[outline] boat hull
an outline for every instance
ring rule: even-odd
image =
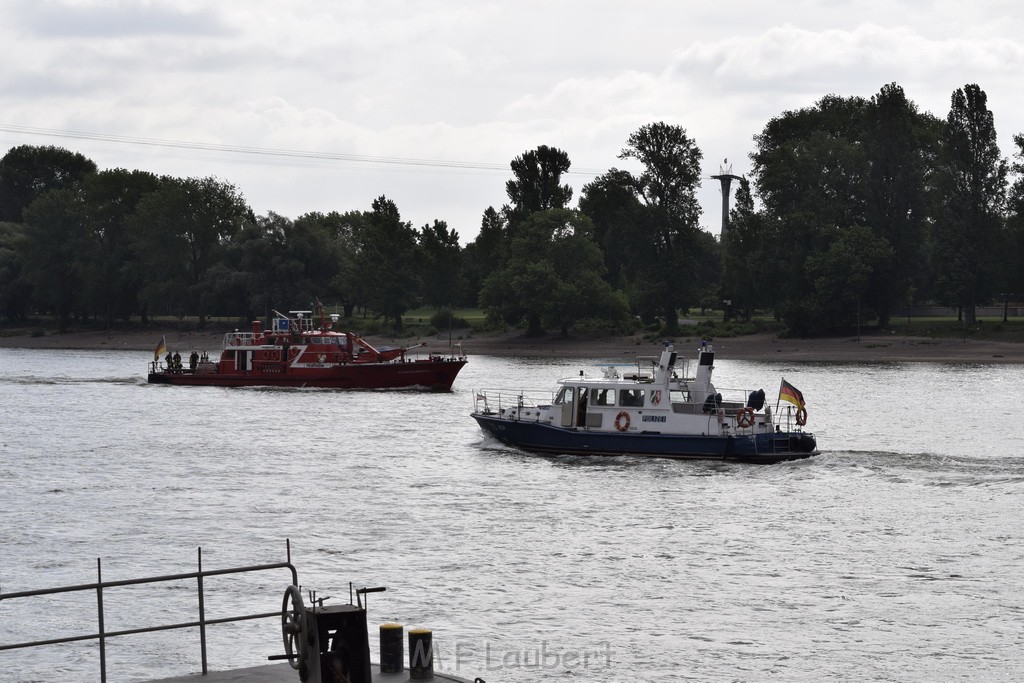
[[[216,372],[149,372],[148,383],[188,386],[208,386],[241,387],[251,386],[348,389],[386,389],[419,388],[441,392],[450,391],[455,378],[467,361],[463,359],[452,360],[349,364],[318,368],[290,368],[285,372],[272,373],[256,371]]]
[[[802,432],[785,432],[731,435],[694,435],[662,434],[654,432],[609,432],[585,429],[565,428],[533,421],[504,419],[493,415],[474,413],[473,416],[483,430],[505,444],[536,453],[584,455],[621,455],[681,459],[720,460],[767,464],[807,458],[819,454],[813,435]]]

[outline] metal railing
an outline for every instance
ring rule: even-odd
[[[536,409],[543,405],[551,405],[554,400],[555,392],[548,390],[514,390],[478,389],[474,392],[474,412],[498,412],[511,407]],[[485,410],[480,410],[481,406]]]
[[[106,640],[112,637],[198,627],[200,636],[200,645],[203,675],[208,674],[206,626],[274,617],[280,618],[281,612],[277,611],[208,619],[205,612],[204,578],[210,577],[279,569],[288,569],[291,574],[291,585],[298,586],[297,571],[290,561],[290,540],[287,544],[287,558],[285,562],[204,571],[202,567],[202,547],[198,548],[198,570],[194,572],[103,582],[101,562],[97,557],[97,581],[93,583],[7,593],[0,593],[0,601],[73,592],[95,591],[97,596],[98,632],[48,639],[6,644],[0,644],[1,651],[91,640],[97,640],[99,644],[101,682],[106,683]],[[193,621],[112,631],[106,631],[103,605],[104,591],[112,588],[144,584],[150,584],[189,580],[197,580],[198,619]]]

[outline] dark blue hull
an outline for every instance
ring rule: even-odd
[[[819,454],[814,437],[806,432],[782,432],[751,435],[723,436],[662,434],[653,432],[609,432],[559,427],[528,421],[514,421],[483,414],[473,414],[481,428],[503,443],[533,452],[582,455],[624,455],[684,459],[702,459],[725,460],[765,464],[806,458]]]

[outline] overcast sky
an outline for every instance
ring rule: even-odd
[[[310,211],[369,210],[373,198],[386,194],[416,228],[441,218],[467,242],[476,236],[484,209],[508,203],[504,188],[511,158],[543,144],[564,149],[572,161],[573,203],[585,183],[612,167],[637,169],[617,158],[629,134],[648,122],[663,121],[684,127],[704,153],[704,175],[715,174],[726,157],[738,176],[748,172],[753,136],[780,112],[810,106],[826,94],[871,97],[886,83],[897,82],[921,109],[945,118],[953,90],[975,82],[987,93],[1005,157],[1013,155],[1012,134],[1024,132],[1024,14],[1016,1],[943,2],[880,0],[761,1],[737,2],[558,0],[516,2],[400,0],[4,0],[0,5],[0,40],[4,54],[0,77],[0,153],[19,144],[56,145],[83,153],[103,169],[121,167],[183,177],[217,176],[236,185],[256,212],[297,216]],[[721,202],[717,181],[707,180],[701,188],[702,225],[718,234]]]

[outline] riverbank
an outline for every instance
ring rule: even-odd
[[[720,357],[738,360],[769,360],[789,362],[927,362],[1024,363],[1024,344],[983,340],[941,339],[880,334],[858,337],[838,337],[803,339],[783,339],[771,332],[713,340]],[[637,356],[655,354],[658,343],[642,335],[594,338],[526,337],[518,332],[453,339],[469,355],[485,355],[501,357],[588,358],[630,361]],[[193,349],[215,353],[221,348],[224,330],[205,332],[154,331],[75,331],[34,336],[28,333],[0,335],[0,348],[57,349],[107,349],[152,351],[161,337],[165,337],[168,347],[185,355]],[[416,351],[446,353],[448,349],[448,336],[397,339],[369,335],[366,340],[377,346],[425,345]],[[697,345],[701,339],[683,334],[673,340],[679,349]]]

